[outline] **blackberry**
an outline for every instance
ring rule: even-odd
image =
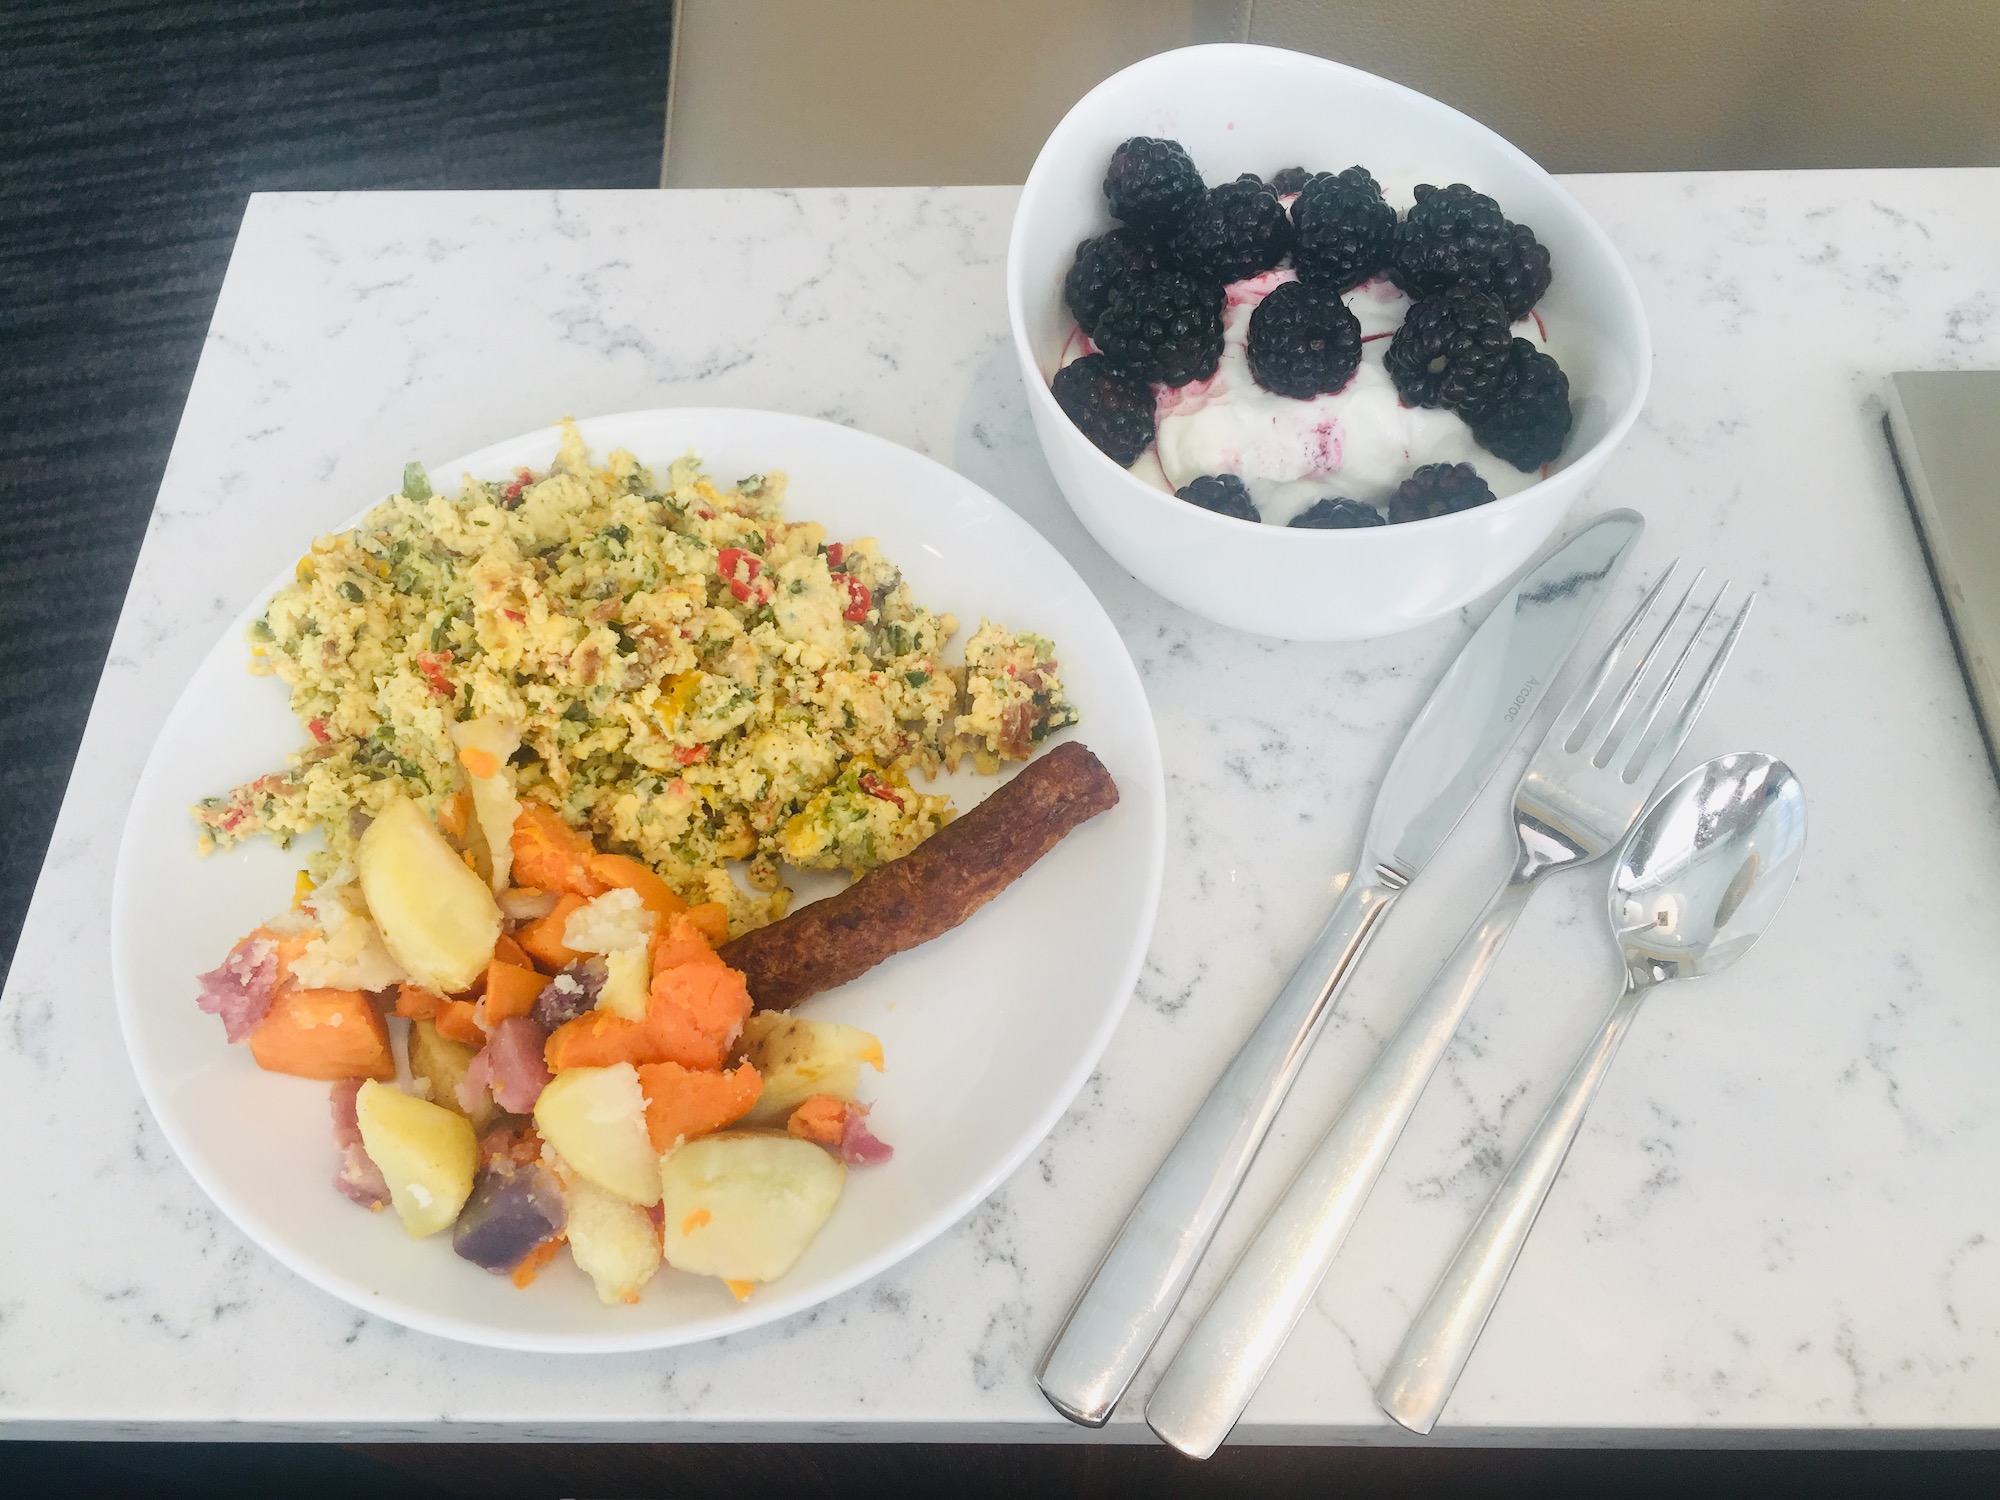
[[[1493,288],[1514,319],[1525,318],[1549,287],[1552,280],[1552,265],[1550,251],[1538,241],[1530,226],[1510,222],[1509,228],[1513,243],[1514,257],[1513,270],[1507,274],[1505,286]]]
[[[1178,497],[1189,503],[1220,514],[1252,522],[1261,522],[1261,515],[1252,501],[1242,480],[1235,474],[1200,476],[1176,492]]]
[[[1333,289],[1292,281],[1280,285],[1259,302],[1250,316],[1247,339],[1248,364],[1259,385],[1277,394],[1300,399],[1339,390],[1352,378],[1362,358],[1362,336],[1359,320]]]
[[[1495,200],[1459,182],[1440,188],[1425,183],[1415,188],[1416,205],[1396,229],[1389,273],[1396,285],[1414,298],[1426,297],[1456,283],[1469,283],[1498,297],[1511,321],[1524,317],[1547,289],[1551,278],[1550,256],[1526,226],[1509,223]]]
[[[1355,165],[1337,174],[1320,173],[1306,182],[1290,208],[1295,231],[1294,263],[1303,279],[1343,292],[1361,283],[1388,265],[1398,227],[1395,210],[1384,201],[1378,184],[1364,168]]]
[[[1492,502],[1496,497],[1470,463],[1452,464],[1439,463],[1420,466],[1394,492],[1388,503],[1388,519],[1392,524],[1443,516]]]
[[[1492,401],[1511,350],[1510,320],[1497,297],[1461,283],[1414,302],[1385,354],[1385,367],[1403,400],[1413,406],[1449,408],[1465,416]]]
[[[1297,195],[1313,174],[1301,165],[1282,169],[1270,178],[1270,184],[1274,192],[1282,196]]]
[[[1559,456],[1573,421],[1567,377],[1553,358],[1525,339],[1515,338],[1492,400],[1480,411],[1467,417],[1476,441],[1520,470],[1531,471]]]
[[[1134,280],[1159,273],[1164,268],[1160,252],[1151,240],[1130,229],[1117,228],[1099,237],[1080,243],[1072,266],[1064,281],[1064,301],[1086,335],[1106,308],[1113,290]]]
[[[1057,403],[1083,433],[1118,464],[1129,467],[1153,440],[1155,428],[1155,398],[1145,381],[1118,374],[1102,354],[1082,357],[1058,371],[1051,385]]]
[[[1195,209],[1206,191],[1200,175],[1185,151],[1176,141],[1136,136],[1125,141],[1112,155],[1102,187],[1112,214],[1129,224],[1166,228],[1180,221]]]
[[[1222,292],[1220,286],[1200,284],[1183,272],[1170,272],[1142,279],[1115,290],[1091,334],[1114,368],[1136,378],[1177,386],[1214,375],[1223,347]]]
[[[1293,245],[1292,223],[1272,187],[1250,173],[1230,182],[1208,190],[1203,200],[1183,218],[1166,241],[1167,254],[1174,263],[1197,278],[1225,285],[1276,267]]]
[[[1344,497],[1322,497],[1288,523],[1292,527],[1316,529],[1350,529],[1376,527],[1387,524],[1381,512],[1373,506]]]

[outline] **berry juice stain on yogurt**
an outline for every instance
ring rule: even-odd
[[[1267,523],[1284,524],[1322,498],[1337,496],[1382,505],[1417,464],[1472,463],[1498,496],[1516,492],[1533,479],[1478,447],[1465,423],[1451,412],[1405,405],[1382,361],[1411,301],[1385,277],[1372,277],[1342,298],[1361,323],[1364,357],[1345,387],[1304,400],[1279,395],[1261,387],[1250,373],[1247,350],[1249,318],[1257,305],[1277,287],[1298,278],[1292,269],[1282,268],[1231,284],[1225,290],[1223,354],[1214,377],[1177,388],[1156,387],[1156,453],[1168,487],[1178,490],[1204,474],[1239,475]],[[1546,337],[1535,323],[1524,321],[1515,331],[1540,344]]]
[[[1310,473],[1316,476],[1327,476],[1340,471],[1343,461],[1343,447],[1340,423],[1336,417],[1328,416],[1315,425],[1311,431],[1308,445]]]

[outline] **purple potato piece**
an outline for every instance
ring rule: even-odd
[[[502,1156],[487,1165],[453,1228],[453,1247],[458,1255],[496,1274],[509,1274],[533,1251],[563,1229],[567,1219],[563,1195],[554,1175],[539,1163],[521,1166]]]
[[[551,977],[538,996],[531,1011],[532,1018],[547,1034],[566,1022],[593,1010],[608,974],[602,958],[592,957],[573,962]]]

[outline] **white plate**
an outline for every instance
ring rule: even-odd
[[[1082,722],[1072,731],[1106,763],[1122,793],[1118,806],[1073,833],[1015,886],[956,931],[808,1004],[806,1013],[865,1026],[882,1036],[889,1069],[874,1085],[873,1129],[897,1149],[889,1165],[852,1171],[837,1212],[792,1273],[739,1304],[719,1281],[662,1270],[636,1307],[604,1308],[565,1256],[524,1293],[455,1256],[446,1237],[409,1241],[392,1213],[366,1214],[336,1193],[326,1086],[262,1072],[195,1004],[195,975],[214,966],[242,933],[287,904],[298,859],[262,841],[202,859],[188,804],[284,764],[301,737],[277,679],[249,676],[243,628],[262,609],[263,597],[223,633],[172,711],[139,784],[121,848],[113,896],[113,971],[122,1024],[140,1084],[169,1141],[200,1185],[252,1240],[311,1282],[364,1310],[448,1338],[533,1351],[608,1351],[666,1346],[724,1335],[794,1314],[875,1276],[944,1231],[994,1190],[1049,1132],[1088,1077],[1122,1013],[1151,935],[1164,861],[1163,786],[1158,744],[1138,675],[1110,620],[1072,568],[1039,534],[977,486],[925,457],[860,432],[801,417],[753,411],[682,409],[607,416],[579,424],[594,454],[622,446],[654,466],[694,450],[721,482],[772,468],[790,473],[789,515],[824,522],[833,538],[875,535],[925,604],[957,614],[964,635],[984,616],[1052,636]],[[552,461],[559,435],[549,428],[431,468],[440,489]],[[390,486],[401,460],[381,466]]]

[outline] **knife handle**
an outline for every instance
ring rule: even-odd
[[[1085,1426],[1103,1426],[1165,1326],[1257,1151],[1308,1049],[1371,935],[1405,882],[1386,869],[1357,871],[1309,950],[1240,1049],[1154,1176],[1059,1330],[1036,1374],[1046,1398],[1065,1416]]]
[[[1306,1162],[1167,1368],[1148,1402],[1146,1420],[1163,1440],[1185,1454],[1206,1459],[1222,1443],[1260,1386],[1330,1267],[1456,1030],[1533,890],[1537,875],[1524,857],[1447,959],[1357,1087],[1339,1117]]]

